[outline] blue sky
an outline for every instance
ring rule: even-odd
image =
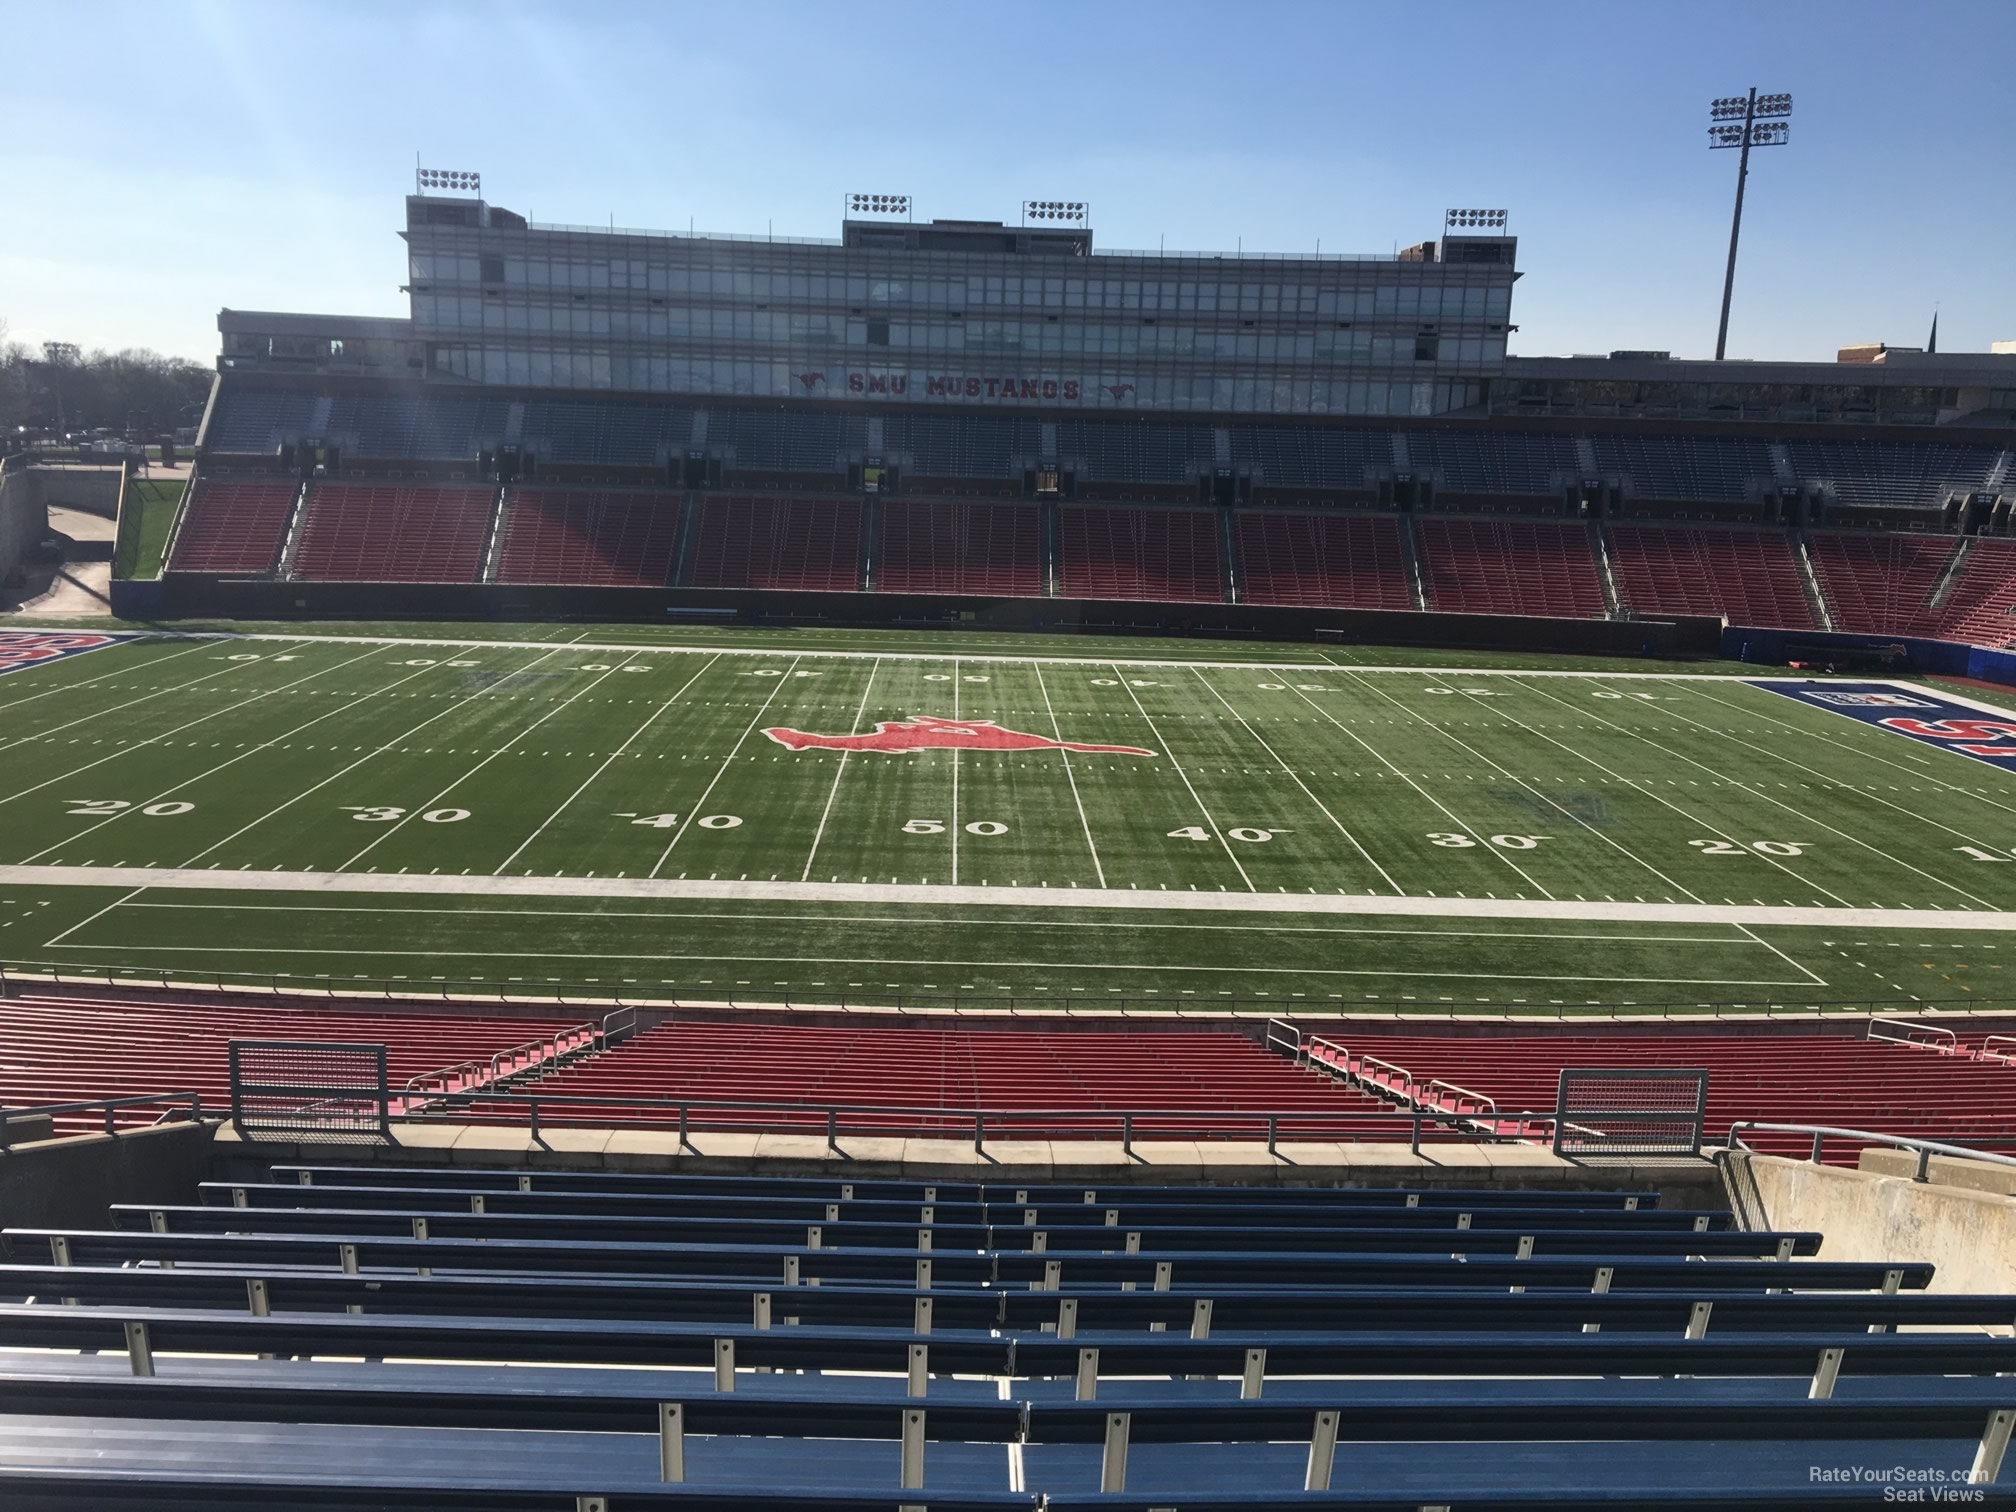
[[[736,4],[166,0],[129,4],[0,0],[0,33],[10,37],[0,241],[0,313],[15,337],[213,357],[219,306],[402,315],[403,248],[395,236],[417,149],[430,166],[480,169],[491,201],[552,221],[832,236],[845,190],[911,192],[921,216],[1013,219],[1023,197],[1086,198],[1102,246],[1380,251],[1438,234],[1446,206],[1507,206],[1522,244],[1514,352],[1536,355],[1643,347],[1711,354],[1736,156],[1706,148],[1707,101],[1752,86],[1796,96],[1791,145],[1754,155],[1729,355],[1821,359],[1849,340],[1921,343],[1935,301],[1947,351],[2016,337],[2016,113],[2009,110],[2016,0],[1521,3],[1192,0],[938,0],[742,0]]]

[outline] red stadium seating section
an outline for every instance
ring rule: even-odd
[[[945,1030],[667,1023],[601,1055],[541,1078],[533,1090],[557,1095],[745,1100],[807,1105],[804,1123],[823,1127],[822,1107],[844,1105],[919,1111],[890,1115],[891,1127],[936,1127],[926,1110],[950,1108],[995,1111],[1192,1110],[1185,1129],[1236,1112],[1390,1113],[1381,1102],[1298,1067],[1241,1035],[1219,1032]],[[1118,1117],[1077,1123],[1059,1119],[1002,1122],[988,1131],[995,1139],[1118,1132]],[[1406,1140],[1411,1121],[1397,1116],[1339,1122],[1327,1136]],[[542,1110],[542,1120],[589,1122],[639,1113],[590,1107]],[[1225,1120],[1223,1132],[1254,1137],[1263,1131],[1251,1120]],[[1135,1131],[1155,1133],[1155,1120],[1143,1119]],[[677,1121],[676,1110],[661,1110],[662,1121]],[[749,1115],[774,1124],[778,1114]]]
[[[1347,1031],[1310,1024],[1307,1031],[1403,1068],[1422,1083],[1437,1077],[1494,1099],[1499,1117],[1554,1109],[1563,1067],[1706,1067],[1709,1075],[1706,1138],[1722,1143],[1734,1119],[1813,1124],[1952,1142],[2007,1151],[2016,1150],[2016,1066],[1941,1054],[1925,1049],[1849,1036],[1708,1034],[1468,1036]],[[1745,1135],[1746,1143],[1773,1153],[1806,1155],[1811,1139],[1800,1135]],[[1829,1143],[1827,1159],[1852,1165],[1857,1150],[1850,1140]]]
[[[945,593],[1019,597],[1040,597],[1043,591],[1039,510],[1034,505],[888,500],[883,503],[877,585],[881,591],[901,593]]]
[[[136,1002],[26,996],[0,1001],[0,1105],[33,1106],[190,1090],[200,1092],[205,1113],[229,1111],[229,1042],[235,1038],[312,1040],[387,1045],[388,1082],[396,1090],[415,1076],[516,1046],[576,1024],[579,1018],[512,1018],[296,1007],[270,1003],[249,1005]],[[136,1108],[117,1115],[119,1124],[152,1124],[160,1108]],[[59,1119],[60,1129],[101,1128],[102,1114]]]
[[[1195,602],[1223,600],[1217,515],[1209,510],[1060,505],[1058,581],[1063,597]]]
[[[1800,580],[1799,566],[1784,530],[1665,527],[1615,524],[1609,527],[1614,574],[1625,606],[1641,613],[1726,615],[1733,624],[1764,627],[1815,628],[1815,622]]]
[[[1418,519],[1421,567],[1430,609],[1451,612],[1602,618],[1607,606],[1585,525],[1529,521],[1490,521],[1424,516]]]
[[[473,582],[480,577],[495,503],[495,491],[486,488],[420,487],[320,484],[311,488],[293,562],[293,577],[310,580],[362,582]]]
[[[197,483],[177,533],[169,570],[211,573],[270,573],[276,565],[299,486],[293,483],[212,482],[204,478]]]
[[[860,503],[858,499],[757,496],[716,496],[703,499],[687,577],[691,586],[831,591],[851,591],[860,588]]]
[[[596,586],[661,586],[669,584],[678,546],[683,510],[680,495],[668,493],[514,489],[508,499],[496,574],[498,582],[517,584],[572,584]]]
[[[1918,635],[1936,634],[1940,615],[1929,606],[1930,597],[1957,544],[1954,537],[1915,538],[1902,536],[1815,531],[1808,534],[1809,550],[1837,629],[1847,631]]]
[[[1410,610],[1415,608],[1398,522],[1393,516],[1249,511],[1237,515],[1240,553],[1243,565],[1242,600],[1249,603]]]
[[[2016,542],[1976,539],[1971,545],[1967,559],[1950,594],[1940,609],[1940,636],[1990,647],[2003,647],[2016,637]]]

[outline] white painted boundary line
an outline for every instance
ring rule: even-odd
[[[0,715],[43,698],[88,687],[100,682],[157,666],[202,649],[203,642],[199,641],[182,649],[149,661],[140,668],[125,667],[76,682],[58,682],[54,686],[0,703]],[[72,657],[63,657],[56,660],[11,670],[10,675],[45,669],[55,670]],[[116,647],[102,647],[108,650]]]
[[[1183,765],[1176,757],[1152,716],[1148,713],[1131,683],[1117,664],[1107,663],[1107,667],[1128,694],[1140,716],[1148,725],[1157,744],[1161,746],[1169,765],[1177,774],[1226,855],[1250,892],[1256,894],[1258,890],[1231,847],[1220,827],[1192,783]]]
[[[833,781],[807,856],[801,876],[801,882],[808,880],[820,846],[823,841],[823,835],[836,799],[848,760],[852,753],[851,748],[842,750]],[[880,667],[879,657],[871,667],[853,723],[849,728],[849,733],[859,731],[872,691],[873,683]],[[773,699],[777,690],[783,686],[782,680],[772,689],[770,695]],[[766,699],[763,709],[767,709],[770,700]],[[652,876],[656,875],[658,868],[654,866]],[[759,709],[758,719],[763,711]],[[739,740],[736,749],[741,748]],[[704,803],[705,793],[700,801]],[[956,859],[954,866],[956,880]],[[707,791],[712,791],[712,783]],[[731,750],[730,761],[734,754]],[[748,732],[744,731],[744,740]],[[750,728],[754,728],[753,720]]]
[[[680,841],[692,828],[711,793],[728,771],[749,735],[755,730],[777,695],[790,679],[790,672],[796,668],[798,659],[794,658],[791,664],[777,679],[764,700],[705,788],[694,801],[693,805],[650,870],[649,877],[655,879]]]
[[[2016,911],[1844,908],[1755,905],[1600,903],[1555,900],[1469,899],[1352,895],[1065,890],[1023,887],[713,881],[634,878],[502,877],[320,872],[274,873],[158,868],[0,865],[0,885],[282,893],[722,900],[952,906],[972,905],[1070,910],[1096,909],[1304,915],[1525,919],[1754,927],[1799,926],[1893,930],[2016,933]]]
[[[1060,750],[1065,774],[1082,827],[1099,886],[1104,888],[1108,885],[1071,764],[1069,750]],[[1034,670],[1039,690],[1042,695],[1046,711],[1052,720],[1054,737],[1061,743],[1064,737],[1039,665]]]

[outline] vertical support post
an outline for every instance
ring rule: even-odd
[[[785,1256],[783,1263],[783,1285],[787,1287],[795,1287],[800,1285],[800,1256]]]
[[[270,1304],[268,1282],[263,1278],[248,1278],[246,1283],[248,1306],[251,1316],[263,1318],[270,1316]]]
[[[1409,1192],[1406,1196],[1404,1207],[1408,1209],[1418,1209],[1420,1202],[1420,1193]]]
[[[683,1405],[675,1403],[660,1403],[658,1409],[660,1444],[660,1462],[661,1480],[670,1483],[683,1483],[685,1466],[683,1422]]]
[[[816,1224],[807,1227],[806,1247],[810,1250],[818,1250],[822,1248],[823,1234],[822,1228]]]
[[[1198,1298],[1193,1305],[1193,1314],[1190,1332],[1190,1338],[1194,1340],[1204,1340],[1209,1338],[1210,1334],[1213,1306],[1212,1298]]]
[[[1118,1209],[1106,1209],[1104,1213],[1104,1226],[1116,1229],[1119,1225],[1120,1213]]]
[[[1917,1183],[1926,1183],[1929,1178],[1929,1164],[1932,1153],[1930,1149],[1920,1149],[1913,1177],[1913,1181]]]
[[[916,1261],[915,1270],[915,1289],[921,1291],[931,1289],[933,1282],[933,1261],[929,1258],[921,1258]]]
[[[1687,1340],[1698,1340],[1706,1336],[1712,1312],[1712,1301],[1698,1301],[1691,1305],[1684,1335]]]
[[[1599,1266],[1596,1271],[1592,1289],[1592,1295],[1608,1295],[1614,1276],[1614,1268],[1609,1266]],[[1584,1323],[1582,1331],[1586,1334],[1600,1332],[1601,1323]]]
[[[529,1174],[519,1173],[516,1179],[516,1189],[522,1193],[530,1193],[533,1189],[532,1178]]]
[[[416,1241],[423,1242],[428,1241],[430,1232],[428,1221],[425,1217],[414,1217],[412,1221],[412,1236]],[[432,1275],[431,1266],[417,1266],[417,1275],[428,1276]]]
[[[915,1398],[922,1398],[927,1394],[929,1371],[929,1347],[924,1344],[911,1344],[907,1350],[907,1376],[908,1394]]]
[[[768,1331],[772,1326],[772,1295],[767,1292],[757,1292],[752,1297],[753,1327],[759,1331]]]
[[[231,1190],[233,1208],[244,1209],[248,1207],[248,1195],[246,1189],[241,1186],[234,1186]]]
[[[1779,1239],[1777,1245],[1775,1258],[1780,1262],[1790,1262],[1794,1257],[1795,1241],[1789,1237]]]
[[[714,1384],[716,1392],[733,1393],[735,1386],[736,1369],[735,1362],[735,1342],[731,1339],[716,1339],[713,1346],[714,1360]]]
[[[917,1297],[913,1304],[913,1333],[920,1335],[928,1335],[932,1332],[933,1312],[933,1299],[929,1297]]]
[[[1126,1413],[1112,1413],[1107,1415],[1101,1471],[1101,1491],[1111,1493],[1125,1491],[1127,1455],[1131,1429],[1131,1415]]]
[[[1992,1485],[1998,1478],[2011,1438],[2012,1426],[2016,1426],[2016,1409],[1996,1409],[1989,1416],[1967,1479],[1971,1485]]]
[[[1044,1268],[1043,1290],[1055,1292],[1061,1288],[1061,1261],[1051,1260],[1046,1260]]]
[[[1124,1243],[1125,1254],[1134,1255],[1140,1254],[1141,1236],[1140,1231],[1128,1231]]]
[[[58,1267],[66,1267],[72,1264],[69,1237],[58,1235],[50,1237],[52,1264]]]
[[[1046,1230],[1034,1230],[1031,1237],[1031,1253],[1043,1254],[1047,1252],[1047,1246],[1048,1234]]]
[[[1061,1300],[1056,1328],[1057,1336],[1060,1340],[1069,1340],[1075,1338],[1079,1308],[1079,1301],[1075,1298]]]
[[[132,1374],[137,1377],[152,1377],[156,1372],[146,1323],[138,1321],[129,1321],[122,1325]]]
[[[1254,1348],[1245,1351],[1244,1364],[1240,1395],[1242,1400],[1255,1400],[1261,1398],[1264,1384],[1266,1357],[1266,1349]]]
[[[922,1489],[924,1481],[924,1440],[925,1414],[922,1409],[905,1408],[902,1415],[900,1486],[904,1489]]]
[[[1462,1212],[1457,1215],[1456,1227],[1458,1231],[1468,1231],[1472,1225],[1472,1214],[1468,1212]]]
[[[475,1193],[470,1196],[470,1211],[472,1215],[483,1216],[487,1214],[487,1204],[484,1195],[480,1193]]]
[[[927,1253],[931,1251],[933,1246],[933,1235],[932,1230],[925,1228],[916,1231],[915,1248],[922,1253]]]
[[[1704,1215],[1696,1217],[1693,1221],[1692,1232],[1697,1233],[1704,1233],[1708,1231],[1709,1219]]]
[[[1122,1114],[1123,1156],[1131,1159],[1133,1154],[1133,1119],[1131,1113]]]
[[[1099,1350],[1095,1348],[1082,1348],[1078,1351],[1075,1378],[1075,1399],[1079,1401],[1096,1401],[1099,1373]]]
[[[1820,1350],[1809,1387],[1808,1400],[1828,1400],[1833,1396],[1845,1350],[1839,1347],[1831,1347]]]
[[[1157,1261],[1155,1265],[1155,1276],[1153,1290],[1160,1292],[1168,1292],[1173,1284],[1173,1261]]]
[[[1267,1152],[1270,1157],[1278,1155],[1278,1119],[1276,1115],[1270,1114],[1267,1118]]]
[[[1330,1489],[1339,1426],[1340,1414],[1334,1410],[1326,1410],[1315,1413],[1304,1490],[1325,1491]]]

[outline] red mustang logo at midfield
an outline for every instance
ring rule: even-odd
[[[919,715],[904,721],[880,721],[871,734],[825,735],[783,727],[765,728],[763,734],[791,750],[816,749],[902,753],[930,749],[968,749],[1003,751],[1054,749],[1093,753],[1110,753],[1154,757],[1154,751],[1127,746],[1063,741],[1007,729],[990,720],[949,720]]]

